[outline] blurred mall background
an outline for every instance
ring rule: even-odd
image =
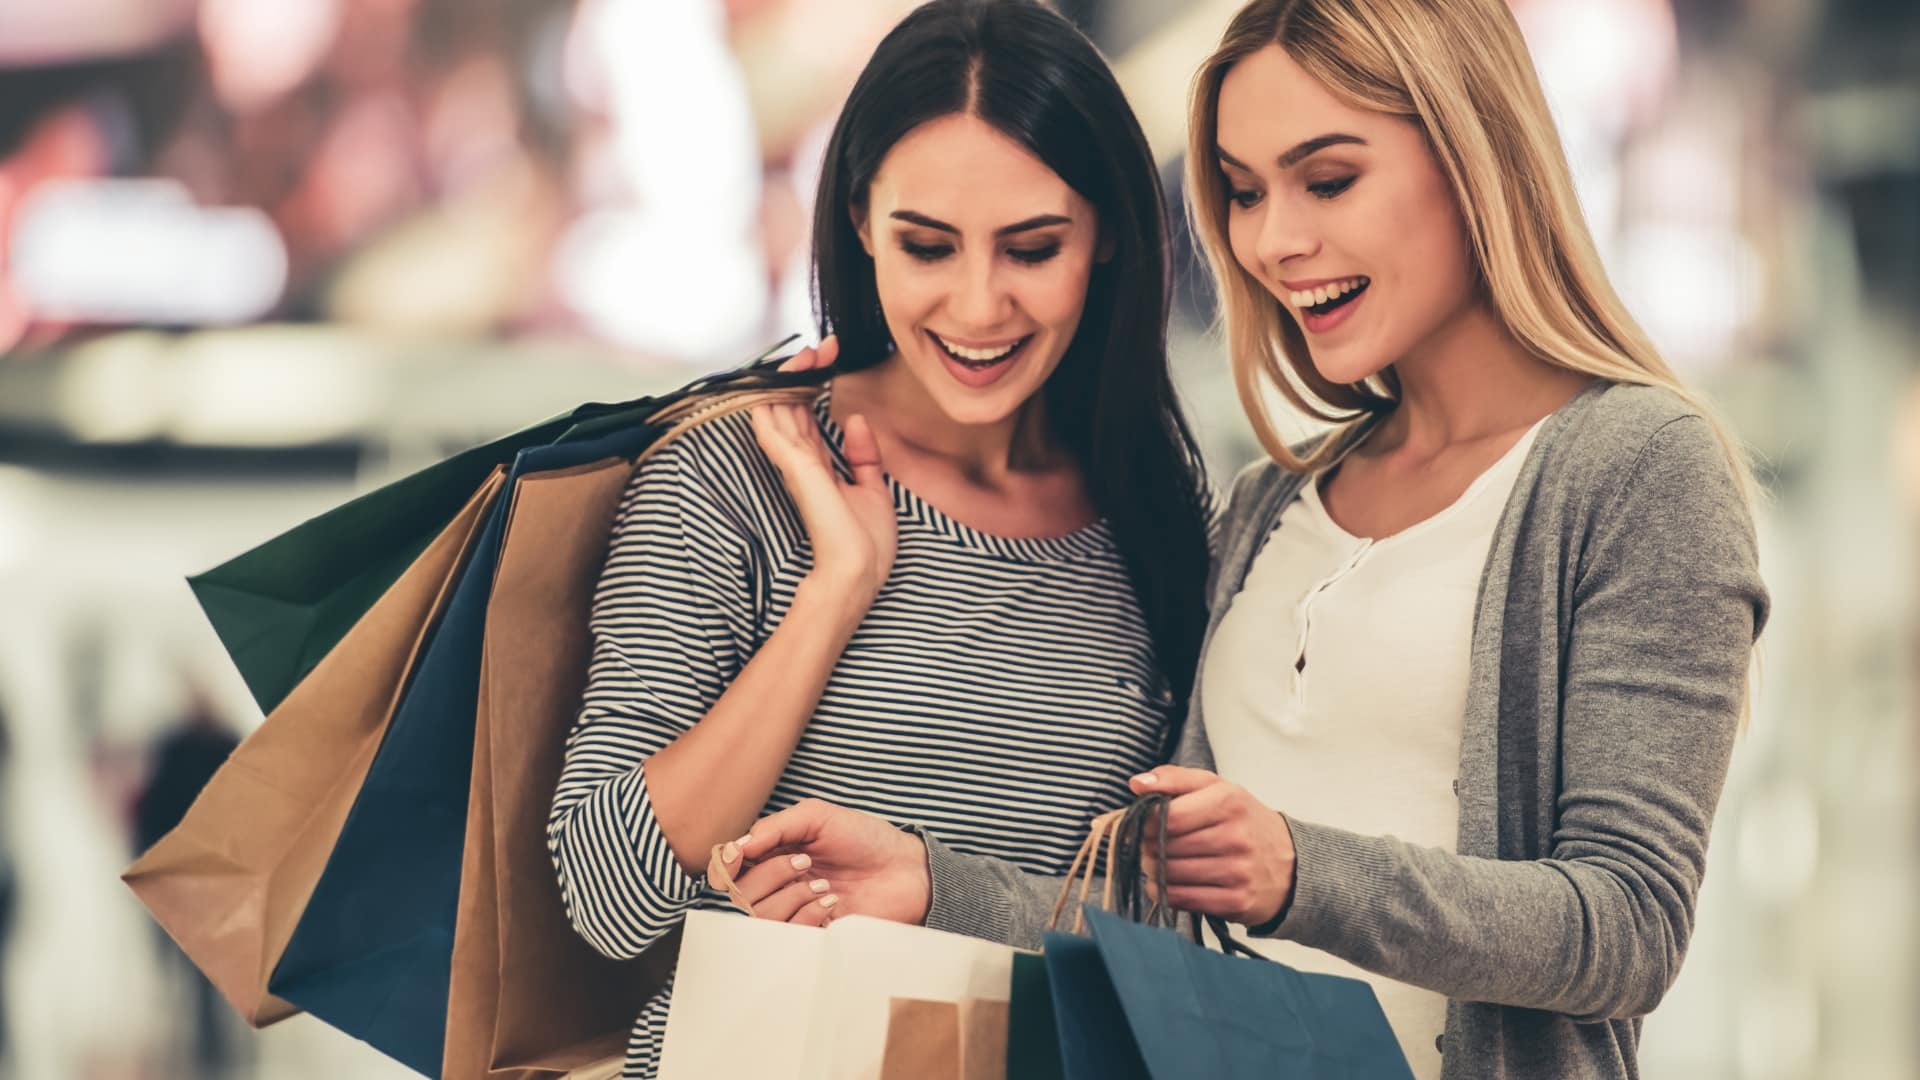
[[[0,1070],[28,1079],[399,1077],[401,1068],[304,1017],[255,1035],[200,999],[118,877],[163,796],[150,781],[164,758],[175,773],[260,720],[181,579],[382,481],[581,401],[633,397],[736,362],[809,323],[805,263],[810,192],[827,125],[870,48],[911,3],[888,0],[0,0],[0,944]],[[1764,688],[1718,821],[1696,942],[1679,985],[1647,1026],[1644,1073],[1654,1078],[1920,1077],[1920,883],[1913,690],[1920,429],[1920,8],[1913,0],[1515,0],[1615,278],[1666,353],[1717,400],[1756,454],[1771,495],[1760,528],[1777,611],[1764,642]],[[1116,63],[1177,193],[1186,80],[1236,4],[1168,0],[1062,2]],[[1203,280],[1183,235],[1177,358],[1217,479],[1257,453],[1229,389]]]

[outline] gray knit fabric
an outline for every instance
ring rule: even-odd
[[[1448,1080],[1635,1077],[1640,1018],[1656,1006],[1677,975],[1690,937],[1711,824],[1737,731],[1750,651],[1768,612],[1750,515],[1711,427],[1680,398],[1664,390],[1602,383],[1586,390],[1546,421],[1524,463],[1493,540],[1478,596],[1458,783],[1460,821],[1456,854],[1290,818],[1298,855],[1295,897],[1274,935],[1328,951],[1367,969],[1449,996],[1442,1074]],[[1036,947],[1059,884],[996,860],[960,855],[928,836],[934,902],[928,925]],[[1211,591],[1211,635],[1303,480],[1263,461],[1238,476],[1221,529]],[[1177,762],[1210,769],[1213,762],[1197,690]]]

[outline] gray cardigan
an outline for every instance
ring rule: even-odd
[[[1297,885],[1286,916],[1272,933],[1450,998],[1442,1051],[1446,1080],[1635,1076],[1640,1018],[1656,1006],[1677,975],[1691,934],[1709,832],[1738,728],[1751,648],[1768,613],[1749,512],[1711,427],[1678,396],[1658,389],[1596,382],[1546,421],[1525,461],[1495,533],[1478,595],[1456,794],[1461,802],[1456,854],[1289,818],[1297,853]],[[1036,947],[1059,884],[999,861],[960,853],[927,836],[934,898],[927,925]],[[1304,478],[1260,462],[1237,477],[1224,519],[1211,583],[1209,639]],[[1213,763],[1197,688],[1176,762],[1210,769]]]

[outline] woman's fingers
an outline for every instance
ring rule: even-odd
[[[781,364],[778,369],[783,372],[812,370],[829,367],[837,360],[839,348],[836,335],[828,335],[817,347],[811,346],[804,348]]]
[[[796,915],[809,905],[814,905],[830,891],[829,881],[820,877],[801,880],[793,880],[762,900],[754,902],[754,916],[758,918],[784,922],[793,920]]]
[[[884,477],[877,440],[867,419],[861,415],[854,415],[847,418],[843,450],[852,472],[854,486],[880,489],[884,484]]]
[[[1241,854],[1250,852],[1251,845],[1244,831],[1226,823],[1213,823],[1189,833],[1175,833],[1171,831],[1163,844],[1157,837],[1149,837],[1143,846],[1151,853],[1173,859]]]
[[[1215,773],[1205,770],[1169,765],[1164,765],[1132,778],[1131,785],[1136,795],[1159,793],[1176,797],[1198,791],[1221,782],[1221,778]]]
[[[1174,886],[1170,884],[1168,890],[1167,903],[1178,910],[1227,918],[1238,916],[1242,910],[1246,898],[1242,890],[1211,886]]]
[[[812,858],[803,854],[767,860],[753,865],[735,878],[735,890],[757,910],[763,901],[796,881],[804,882],[806,873],[812,865]]]
[[[837,895],[829,894],[803,904],[787,921],[795,925],[824,926],[840,913],[841,900]]]

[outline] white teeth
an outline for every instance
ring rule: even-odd
[[[1315,288],[1311,290],[1289,291],[1289,298],[1296,308],[1304,308],[1323,304],[1355,290],[1365,283],[1366,279],[1362,277],[1355,277]]]
[[[942,346],[959,358],[977,363],[991,362],[1008,356],[1020,343],[1016,341],[996,349],[972,349],[959,346],[935,335]]]

